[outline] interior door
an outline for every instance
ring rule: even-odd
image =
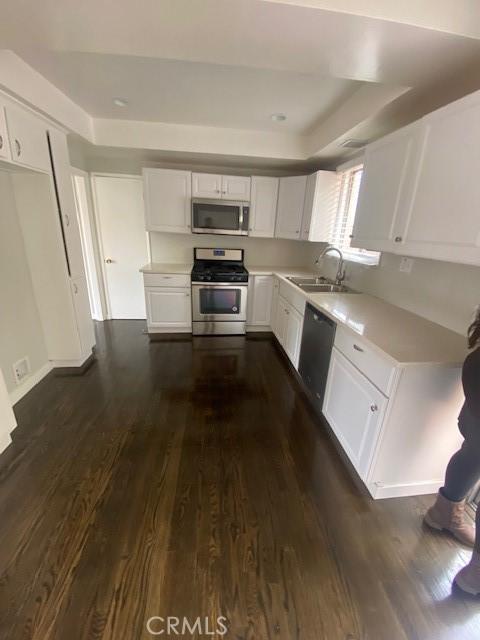
[[[124,177],[95,175],[93,179],[96,215],[98,222],[108,313],[108,318],[119,319],[146,319],[145,301],[142,276],[139,269],[149,261],[147,238],[144,223],[142,180],[138,177]]]

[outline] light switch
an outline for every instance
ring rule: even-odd
[[[400,261],[399,271],[402,272],[407,273],[411,273],[414,264],[414,260],[411,258],[406,257],[402,257]]]

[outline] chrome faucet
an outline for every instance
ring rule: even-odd
[[[328,245],[322,252],[318,258],[316,259],[315,264],[318,264],[323,257],[332,252],[337,252],[339,259],[338,267],[335,279],[335,285],[341,286],[344,280],[346,275],[344,265],[344,260],[342,252],[337,248],[332,245]]]

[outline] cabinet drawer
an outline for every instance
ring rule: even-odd
[[[296,286],[282,280],[281,279],[279,292],[282,297],[288,302],[303,316],[305,313],[305,308],[306,300],[304,295]]]
[[[338,325],[334,345],[372,382],[384,393],[388,396],[392,387],[395,371],[395,365],[379,354],[366,344],[360,339],[346,331]]]
[[[153,287],[157,286],[162,287],[190,287],[190,275],[184,274],[173,274],[175,273],[168,274],[144,273],[144,285],[147,287]]]

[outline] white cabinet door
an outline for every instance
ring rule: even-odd
[[[414,123],[368,146],[365,154],[364,169],[353,230],[351,246],[374,250],[394,251],[403,238],[397,228],[404,219],[411,199],[419,141],[419,123]]]
[[[7,105],[5,109],[10,144],[11,158],[13,162],[33,168],[48,172],[51,170],[47,139],[46,127],[44,123],[29,113],[19,108]]]
[[[191,229],[191,172],[162,169],[143,169],[143,176],[145,215],[146,230],[151,231],[156,231],[178,233],[190,233]]]
[[[259,275],[250,278],[248,290],[248,324],[259,326],[269,326],[271,318],[272,297],[273,291],[273,277],[268,275]]]
[[[274,237],[279,184],[279,178],[253,176],[251,182],[251,203],[250,214],[249,235],[253,237]]]
[[[287,326],[287,311],[289,306],[287,302],[278,294],[277,304],[276,304],[274,324],[273,328],[274,334],[278,340],[281,345],[284,346]]]
[[[192,173],[192,197],[206,198],[211,199],[222,199],[222,182],[223,176],[218,174]]]
[[[480,182],[478,171],[480,136],[480,93],[478,92],[426,116],[421,123],[421,147],[420,160],[416,171],[417,179],[408,218],[403,230],[398,229],[398,235],[402,237],[401,251],[407,254],[463,263],[480,264]]]
[[[323,412],[343,448],[362,479],[366,479],[370,466],[375,447],[383,421],[388,400],[376,387],[335,348],[332,353],[323,408]]]
[[[147,315],[147,327],[168,329],[191,328],[192,317],[191,308],[191,297],[190,290],[185,288],[177,288],[171,287],[167,288],[151,287],[146,287],[145,292]]]
[[[82,353],[88,356],[95,344],[95,336],[89,301],[87,284],[85,275],[71,280],[72,297],[74,306],[77,326]]]
[[[275,233],[275,237],[290,239],[299,239],[301,230],[307,176],[295,176],[293,177],[284,177],[280,178],[277,210],[277,215]]]
[[[10,159],[10,151],[5,113],[5,109],[4,105],[0,101],[0,158],[8,160]]]
[[[340,179],[340,175],[333,171],[318,171],[307,178],[301,232],[301,239],[316,242],[330,242],[332,238],[338,206]]]
[[[224,175],[222,178],[222,198],[224,199],[236,201],[250,201],[251,181],[250,176],[236,176]]]
[[[59,211],[65,243],[70,275],[74,278],[85,275],[85,270],[78,217],[75,202],[66,134],[52,128],[49,132],[50,146]]]
[[[303,316],[288,303],[285,310],[287,318],[284,336],[284,349],[295,368],[298,369],[298,364],[299,358],[303,324]]]
[[[278,277],[273,276],[272,298],[271,311],[270,315],[271,319],[271,328],[273,333],[277,336],[277,329],[276,325],[277,319],[277,310],[279,299],[279,289],[280,285]]]

